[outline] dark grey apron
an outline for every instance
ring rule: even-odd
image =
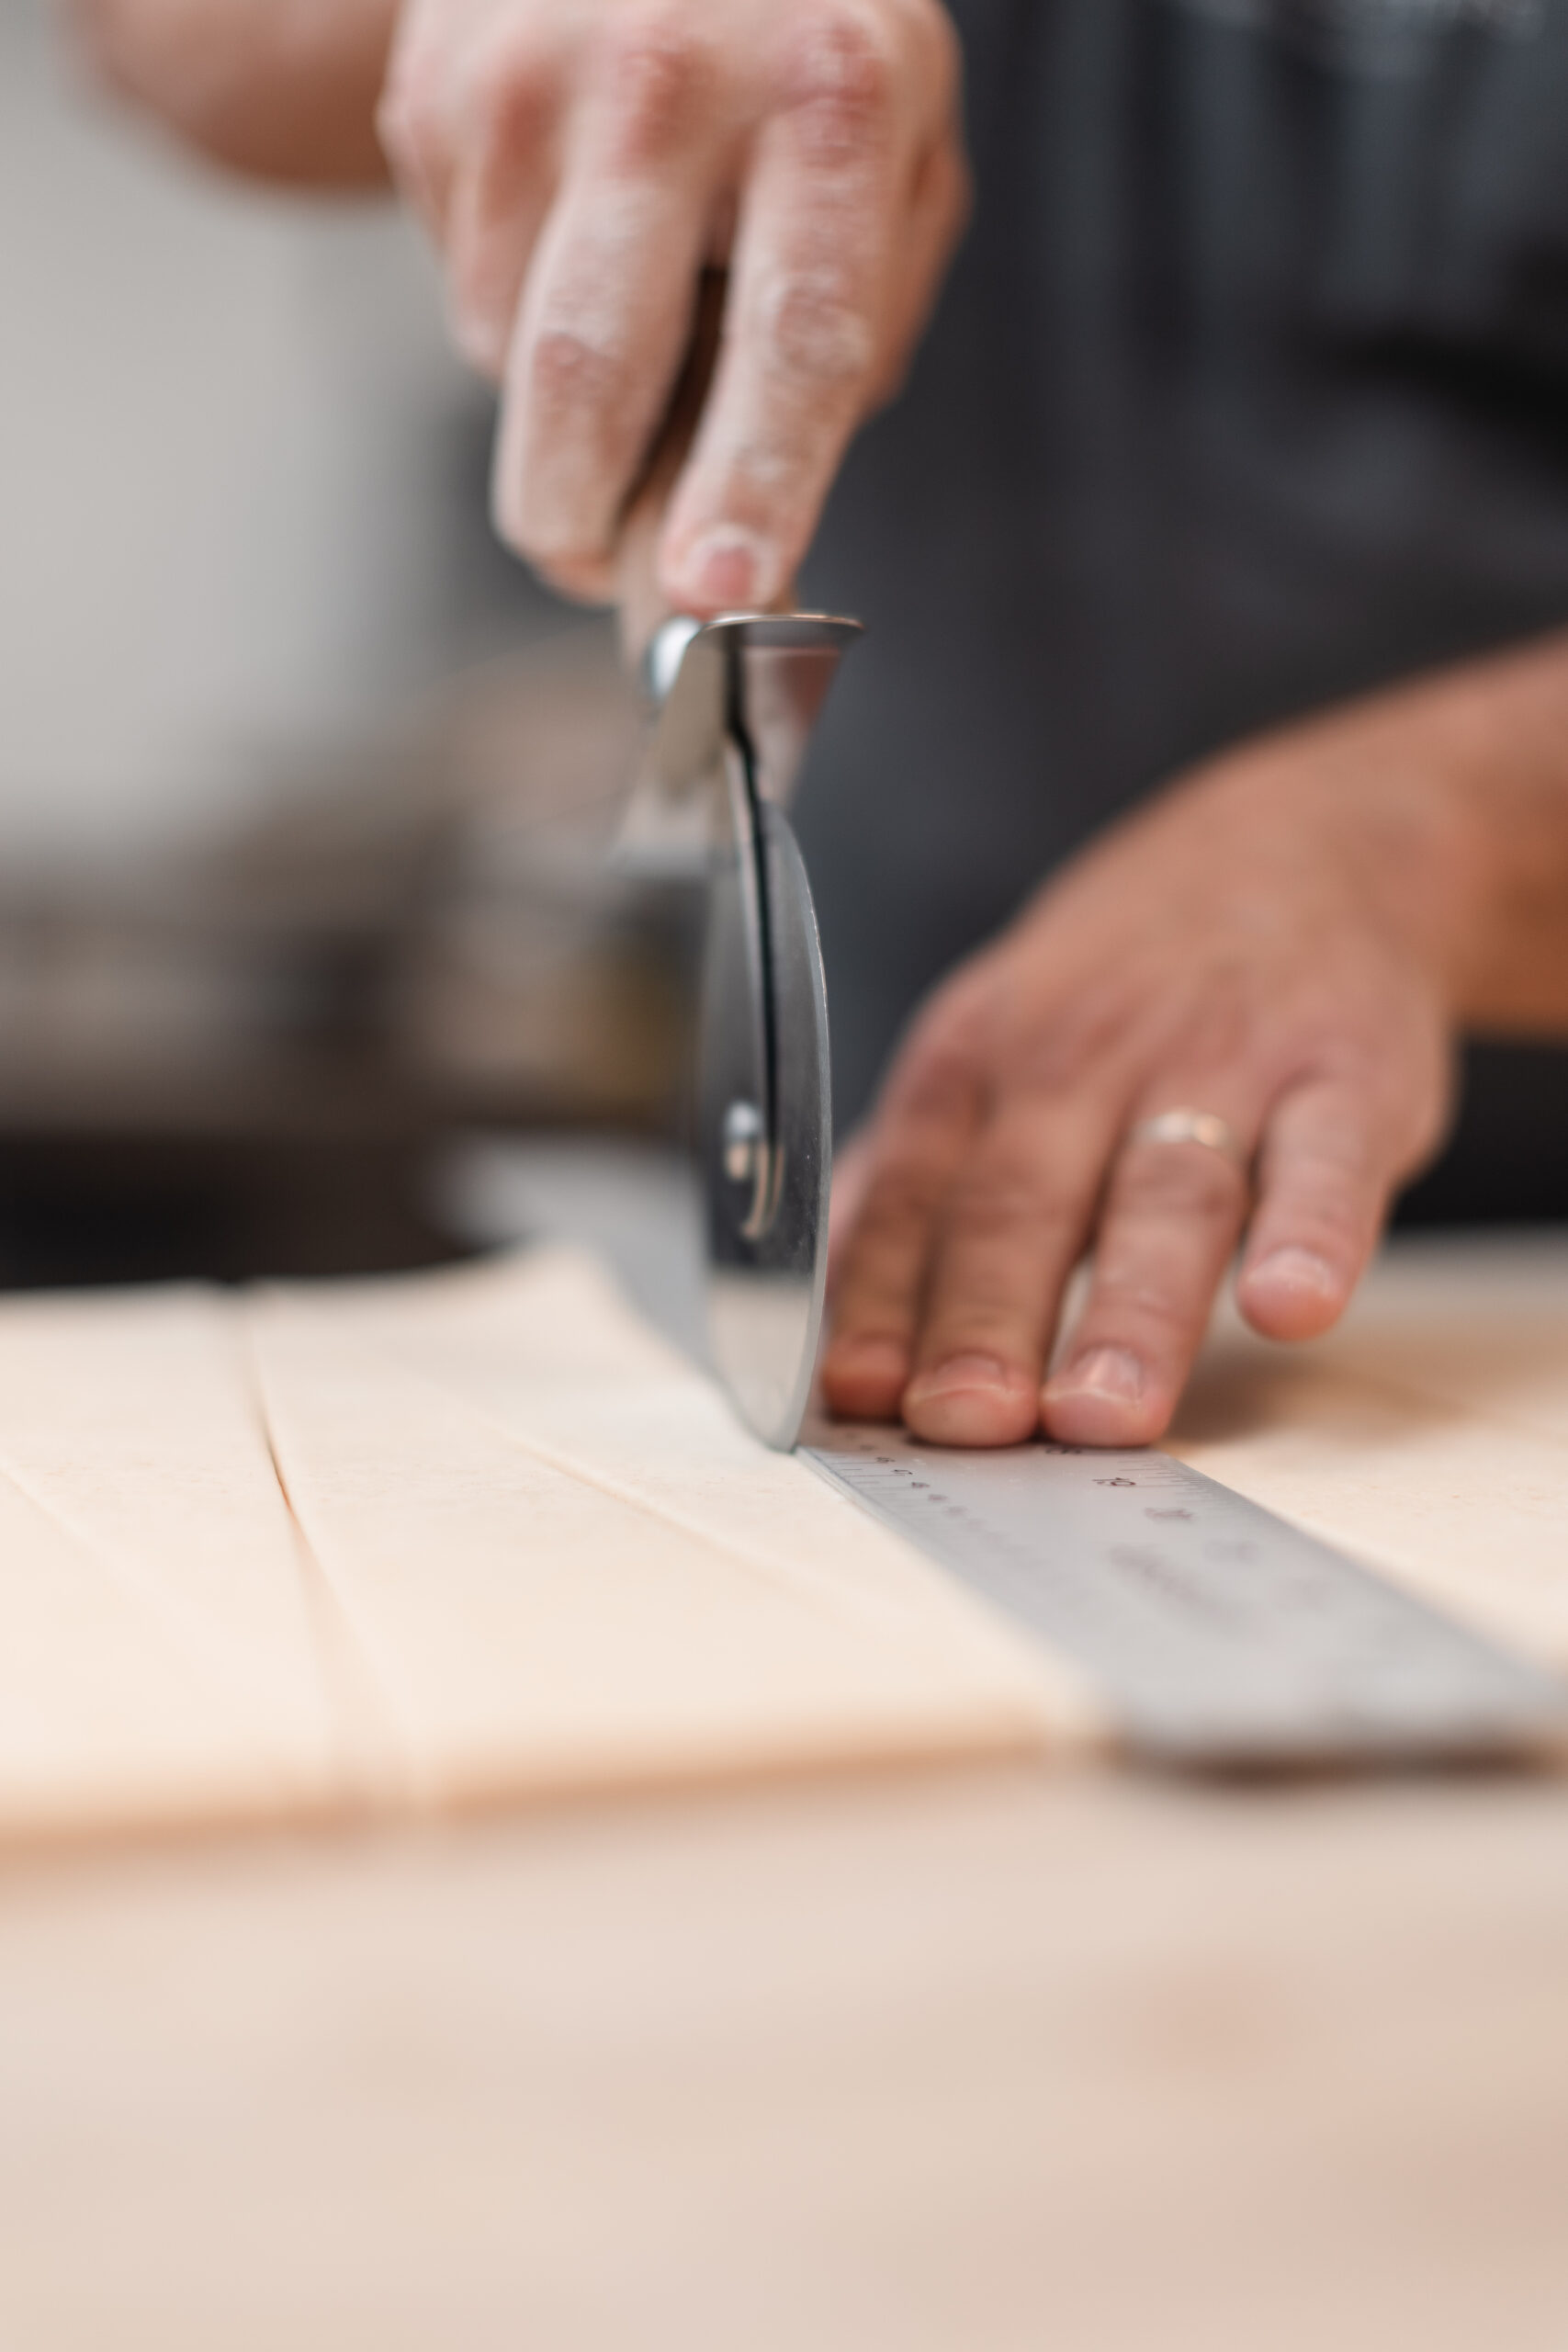
[[[813,599],[864,616],[873,635],[845,673],[799,811],[829,964],[840,1121],[857,1115],[911,1006],[952,962],[991,933],[1045,873],[1111,816],[1184,764],[1252,730],[1393,677],[1568,621],[1568,0],[957,0],[979,196],[976,220],[903,400],[860,440],[806,580]],[[1477,1071],[1486,1131],[1461,1142],[1434,1197],[1458,1213],[1568,1214],[1568,1058],[1495,1056]]]

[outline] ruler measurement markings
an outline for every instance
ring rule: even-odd
[[[952,1574],[1090,1672],[1134,1744],[1160,1754],[1238,1759],[1427,1756],[1531,1746],[1568,1723],[1568,1685],[1498,1649],[1415,1597],[1171,1457],[1156,1453],[1102,1453],[1041,1443],[998,1453],[965,1453],[923,1447],[898,1431],[816,1423],[803,1444],[807,1459],[864,1507],[908,1536]]]

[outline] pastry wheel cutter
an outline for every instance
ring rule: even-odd
[[[830,1063],[824,973],[809,883],[785,808],[813,727],[844,652],[861,632],[854,621],[801,612],[665,621],[652,636],[642,665],[654,717],[628,825],[693,841],[708,874],[698,1062],[698,1148],[705,1210],[707,1322],[713,1363],[744,1420],[772,1447],[795,1445],[807,1405],[823,1310],[831,1160]]]

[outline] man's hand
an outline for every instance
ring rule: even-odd
[[[904,1419],[931,1442],[998,1445],[1045,1430],[1066,1442],[1122,1445],[1156,1439],[1172,1415],[1221,1280],[1244,1232],[1238,1303],[1257,1329],[1279,1340],[1315,1336],[1337,1320],[1374,1246],[1392,1193],[1434,1148],[1445,1126],[1455,1024],[1558,1027],[1568,1011],[1568,664],[1561,643],[1375,700],[1237,752],[1169,790],[1056,878],[1002,937],[935,991],[899,1053],[870,1130],[847,1156],[853,1198],[836,1254],[825,1394],[840,1414]],[[1235,1136],[1243,1163],[1201,1142],[1128,1140],[1141,1121],[1179,1107],[1216,1114]],[[1088,1249],[1093,1269],[1082,1314],[1047,1380],[1066,1283]]]
[[[505,388],[494,493],[502,533],[566,591],[608,599],[617,528],[680,373],[703,268],[718,262],[730,271],[724,344],[694,450],[673,493],[660,550],[660,588],[672,605],[702,614],[772,602],[794,574],[852,431],[897,386],[966,211],[966,178],[957,125],[957,44],[939,0],[408,0],[379,118],[397,175],[429,223],[446,259],[455,329],[470,359]]]

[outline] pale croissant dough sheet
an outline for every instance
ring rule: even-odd
[[[324,1679],[307,1570],[261,1429],[240,1310],[216,1294],[193,1289],[9,1300],[0,1306],[0,1830],[215,1812],[275,1812],[333,1794],[344,1781],[339,1711]]]
[[[648,1331],[592,1260],[545,1252],[448,1273],[234,1298],[191,1288],[0,1303],[0,1836],[415,1804],[869,1758],[1033,1749],[1081,1736],[1092,1713],[1077,1687],[801,1465],[770,1454],[739,1431],[714,1390]]]
[[[254,1302],[250,1319],[265,1416],[282,1476],[306,1542],[364,1663],[414,1799],[423,1802],[874,1758],[1029,1748],[1082,1736],[1094,1717],[1081,1688],[800,1463],[771,1453],[740,1429],[716,1390],[645,1327],[595,1262],[576,1251],[552,1250],[417,1279],[276,1292]]]
[[[716,1391],[637,1318],[594,1261],[551,1250],[430,1275],[231,1296],[193,1289],[0,1302],[0,1836],[406,1806],[872,1758],[1032,1751],[1084,1743],[1102,1728],[1082,1686],[799,1464],[770,1454],[741,1432]],[[1568,1242],[1398,1249],[1378,1269],[1343,1331],[1306,1351],[1271,1350],[1223,1321],[1201,1366],[1171,1450],[1519,1645],[1568,1663]]]

